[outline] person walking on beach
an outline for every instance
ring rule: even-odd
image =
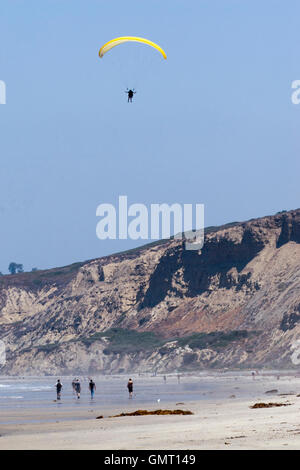
[[[129,382],[128,380],[127,386],[129,394],[129,398],[132,398],[133,394],[133,382],[131,378],[129,378]]]
[[[76,379],[75,384],[75,391],[78,399],[80,399],[81,387],[81,385],[79,379]]]
[[[61,394],[62,384],[58,378],[56,385],[57,399],[58,400],[62,399],[61,398]]]
[[[94,394],[96,390],[96,385],[95,383],[91,378],[89,384],[89,388],[91,395],[91,399],[95,398],[94,397]]]

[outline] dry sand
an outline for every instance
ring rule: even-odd
[[[300,449],[300,399],[294,395],[282,397],[270,396],[261,397],[263,402],[290,402],[291,406],[263,409],[250,409],[256,400],[240,400],[233,398],[214,402],[210,401],[188,402],[184,405],[164,404],[163,408],[192,410],[193,416],[148,416],[109,418],[110,411],[119,412],[118,408],[104,413],[99,410],[82,410],[77,412],[75,421],[69,419],[74,416],[74,411],[59,412],[35,410],[30,412],[30,418],[37,421],[42,413],[54,422],[19,424],[29,416],[29,411],[15,412],[15,418],[19,423],[4,424],[0,425],[0,449],[106,449],[117,450],[140,449],[286,449]],[[160,407],[153,404],[146,409],[153,410]],[[133,402],[125,411],[136,409]],[[95,419],[100,414],[104,414],[104,419]],[[10,412],[9,419],[14,419]]]

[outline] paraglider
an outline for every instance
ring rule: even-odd
[[[121,44],[129,42],[135,42],[145,44],[152,47],[156,50],[162,55],[164,59],[168,59],[167,58],[165,51],[157,44],[147,39],[139,37],[129,36],[122,36],[124,37],[119,37],[111,40],[106,43],[100,48],[99,53],[99,57],[102,58],[109,51],[113,48]],[[128,89],[124,92],[128,94],[128,103],[132,103],[133,95],[137,92],[133,89]]]
[[[153,42],[147,39],[138,37],[130,36],[125,36],[123,37],[119,37],[111,40],[106,43],[100,48],[99,53],[99,57],[102,58],[106,52],[107,52],[116,46],[127,42],[137,42],[149,45],[161,53],[164,58],[164,59],[168,59],[165,52],[160,46]]]
[[[131,102],[132,102],[133,95],[137,92],[133,89],[133,90],[130,89],[129,91],[128,89],[124,92],[127,93],[128,97],[128,103]]]

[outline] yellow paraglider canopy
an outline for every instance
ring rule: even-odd
[[[127,42],[138,42],[146,44],[156,49],[163,55],[164,59],[167,59],[166,53],[164,51],[160,46],[149,40],[144,38],[128,36],[123,36],[125,37],[119,37],[112,40],[103,45],[100,49],[99,54],[100,58],[102,58],[106,52],[107,52],[114,47],[120,44]]]

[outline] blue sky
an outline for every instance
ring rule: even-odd
[[[291,82],[300,78],[299,25],[300,5],[297,1],[215,0],[88,0],[2,0],[0,20],[0,77],[7,85],[7,105],[0,105],[0,200],[1,244],[0,271],[5,272],[10,261],[23,262],[25,270],[58,266],[97,257],[145,243],[127,240],[101,241],[96,238],[96,207],[103,202],[116,204],[119,195],[127,195],[130,203],[205,203],[205,225],[214,225],[266,215],[299,207],[300,142],[299,135],[300,107],[291,103]],[[167,62],[150,47],[131,44],[118,47],[99,60],[97,52],[103,43],[121,34],[146,37],[160,44],[168,54]],[[127,86],[138,89],[133,104],[128,105],[124,91]]]

